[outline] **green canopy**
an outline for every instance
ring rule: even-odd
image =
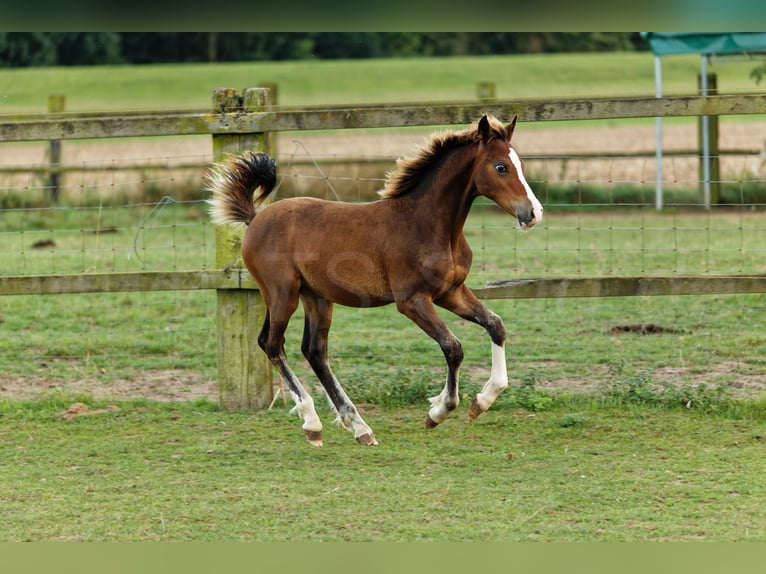
[[[672,33],[642,32],[642,37],[647,40],[653,53],[658,56],[681,54],[704,54],[709,55],[761,53],[766,52],[766,33],[758,32],[726,33]]]
[[[683,54],[700,54],[700,95],[707,95],[707,64],[711,56],[724,55],[766,53],[766,33],[757,32],[725,33],[679,33],[641,32],[642,37],[649,43],[655,59],[655,80],[657,98],[662,96],[662,71],[661,60],[663,56]],[[706,206],[710,206],[710,147],[707,116],[702,116],[702,149],[701,158],[703,170],[704,200]],[[658,210],[662,208],[662,118],[658,117],[656,121],[656,153],[657,157],[655,203]]]

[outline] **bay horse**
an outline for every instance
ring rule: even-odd
[[[462,231],[472,203],[479,196],[487,197],[516,219],[524,230],[542,221],[543,209],[523,175],[522,162],[510,142],[516,123],[516,116],[506,127],[494,117],[485,116],[463,131],[436,132],[414,157],[397,161],[376,201],[357,204],[303,197],[285,199],[261,206],[276,185],[276,162],[265,154],[248,152],[214,165],[205,178],[212,220],[217,224],[240,222],[248,225],[242,240],[242,260],[260,288],[266,307],[266,317],[257,342],[288,386],[308,442],[322,446],[322,425],[310,396],[287,363],[284,347],[284,333],[300,299],[306,314],[301,349],[326,392],[342,426],[351,431],[362,445],[378,445],[376,438],[332,372],[328,362],[328,338],[334,303],[354,307],[372,307],[395,303],[397,309],[439,344],[447,363],[447,380],[440,394],[429,399],[431,405],[424,423],[430,429],[443,422],[458,405],[458,370],[464,356],[461,344],[437,314],[435,304],[485,328],[491,339],[491,375],[470,406],[469,415],[471,422],[488,408],[508,385],[504,344],[506,335],[502,319],[482,304],[465,284],[473,256]]]

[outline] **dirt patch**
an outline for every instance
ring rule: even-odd
[[[105,382],[94,377],[68,380],[46,376],[10,377],[0,375],[0,398],[19,400],[37,400],[53,396],[75,397],[79,395],[114,401],[145,399],[160,402],[207,400],[215,403],[219,399],[217,381],[194,372],[181,370],[149,370],[137,372],[131,379],[116,379]],[[678,366],[663,367],[652,370],[651,375],[653,381],[658,384],[667,384],[679,387],[696,387],[703,384],[711,388],[724,388],[734,398],[757,399],[766,394],[766,372],[737,361],[726,361],[700,369]],[[522,365],[524,370],[537,369],[543,377],[535,385],[540,391],[577,393],[609,388],[614,382],[614,376],[606,365],[597,365],[581,376],[546,379],[545,374],[546,368],[555,368],[551,363]],[[466,367],[463,372],[475,382],[482,382],[488,378],[490,369],[483,367]],[[275,395],[279,404],[291,404],[290,399],[284,400],[275,388]],[[435,369],[434,377],[442,377],[442,370]],[[322,392],[318,387],[311,390],[317,397]],[[73,412],[66,416],[77,416],[90,413]],[[512,385],[520,384],[512,372]],[[353,388],[347,389],[353,398]]]
[[[131,379],[116,379],[105,382],[95,377],[68,379],[37,375],[24,377],[14,377],[0,376],[0,397],[9,399],[34,400],[59,395],[71,397],[81,395],[108,400],[127,400],[144,398],[155,401],[191,401],[202,399],[218,401],[217,381],[206,378],[195,372],[180,370],[149,370],[138,372]]]
[[[705,365],[704,369],[682,366],[671,366],[652,369],[650,373],[651,380],[658,385],[667,385],[678,388],[696,388],[702,384],[710,389],[722,388],[733,398],[747,400],[756,400],[766,395],[766,373],[761,368],[738,361],[724,361],[720,363]],[[608,365],[594,365],[587,371],[576,377],[567,377],[547,378],[546,369],[556,370],[556,363],[540,363],[539,365],[531,364],[520,365],[521,371],[517,369],[515,374],[532,369],[537,369],[541,375],[540,380],[535,382],[535,388],[541,391],[555,393],[584,393],[607,390],[616,382],[614,374]],[[474,382],[483,382],[489,375],[489,368],[477,367],[466,369]],[[511,378],[511,385],[519,385],[519,380],[514,377],[514,373],[509,371]]]
[[[630,325],[617,325],[611,328],[608,332],[611,334],[615,334],[632,333],[641,335],[671,333],[672,334],[682,334],[687,332],[685,331],[654,324],[634,324]]]
[[[119,411],[121,409],[115,405],[111,405],[104,409],[92,409],[83,403],[77,402],[70,405],[70,407],[61,413],[61,417],[66,420],[70,420],[82,416],[93,415]]]
[[[652,379],[658,383],[666,383],[678,386],[691,386],[696,387],[701,384],[713,389],[721,387],[727,391],[732,397],[752,400],[766,395],[766,373],[762,370],[738,361],[725,361],[717,364],[707,365],[703,368],[673,367],[666,367],[655,369],[652,373]]]

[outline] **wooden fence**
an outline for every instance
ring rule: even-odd
[[[339,107],[333,106],[306,109],[272,108],[268,89],[252,88],[240,92],[227,88],[214,91],[212,111],[21,115],[0,117],[0,141],[7,142],[211,134],[214,162],[229,153],[248,149],[270,151],[269,132],[467,124],[486,112],[503,118],[517,114],[521,121],[588,120],[616,118],[702,116],[712,115],[766,114],[766,95],[740,95],[588,100],[500,102]],[[216,271],[145,271],[125,273],[92,273],[76,275],[0,276],[0,295],[215,289],[218,295],[218,362],[220,397],[223,408],[230,410],[264,407],[272,401],[272,371],[263,354],[255,351],[264,309],[257,287],[245,270],[238,266],[240,236],[229,227],[216,228]],[[728,276],[697,276],[556,278],[499,282],[477,290],[480,298],[584,297],[766,292],[766,275]]]
[[[557,121],[652,117],[674,117],[716,115],[766,114],[766,94],[650,98],[571,100],[538,102],[534,101],[457,104],[426,104],[341,107],[337,106],[297,109],[282,107],[276,110],[247,111],[248,101],[258,89],[252,87],[239,96],[229,89],[216,91],[230,93],[237,106],[221,107],[211,112],[200,111],[58,114],[3,116],[0,122],[0,141],[8,142],[177,135],[235,135],[288,131],[469,124],[484,112],[507,118],[517,113],[520,121]]]

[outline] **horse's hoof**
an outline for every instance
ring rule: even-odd
[[[469,419],[471,422],[475,421],[478,416],[482,414],[484,411],[479,404],[475,396],[470,406],[469,411]]]
[[[377,441],[372,433],[366,433],[355,438],[358,442],[363,445],[368,446],[377,446],[378,442]]]
[[[304,430],[305,436],[309,443],[315,446],[319,447],[323,446],[322,435],[321,429],[320,431]]]
[[[438,423],[432,419],[429,415],[427,415],[425,421],[425,427],[428,429],[432,429],[436,427],[440,423]]]

